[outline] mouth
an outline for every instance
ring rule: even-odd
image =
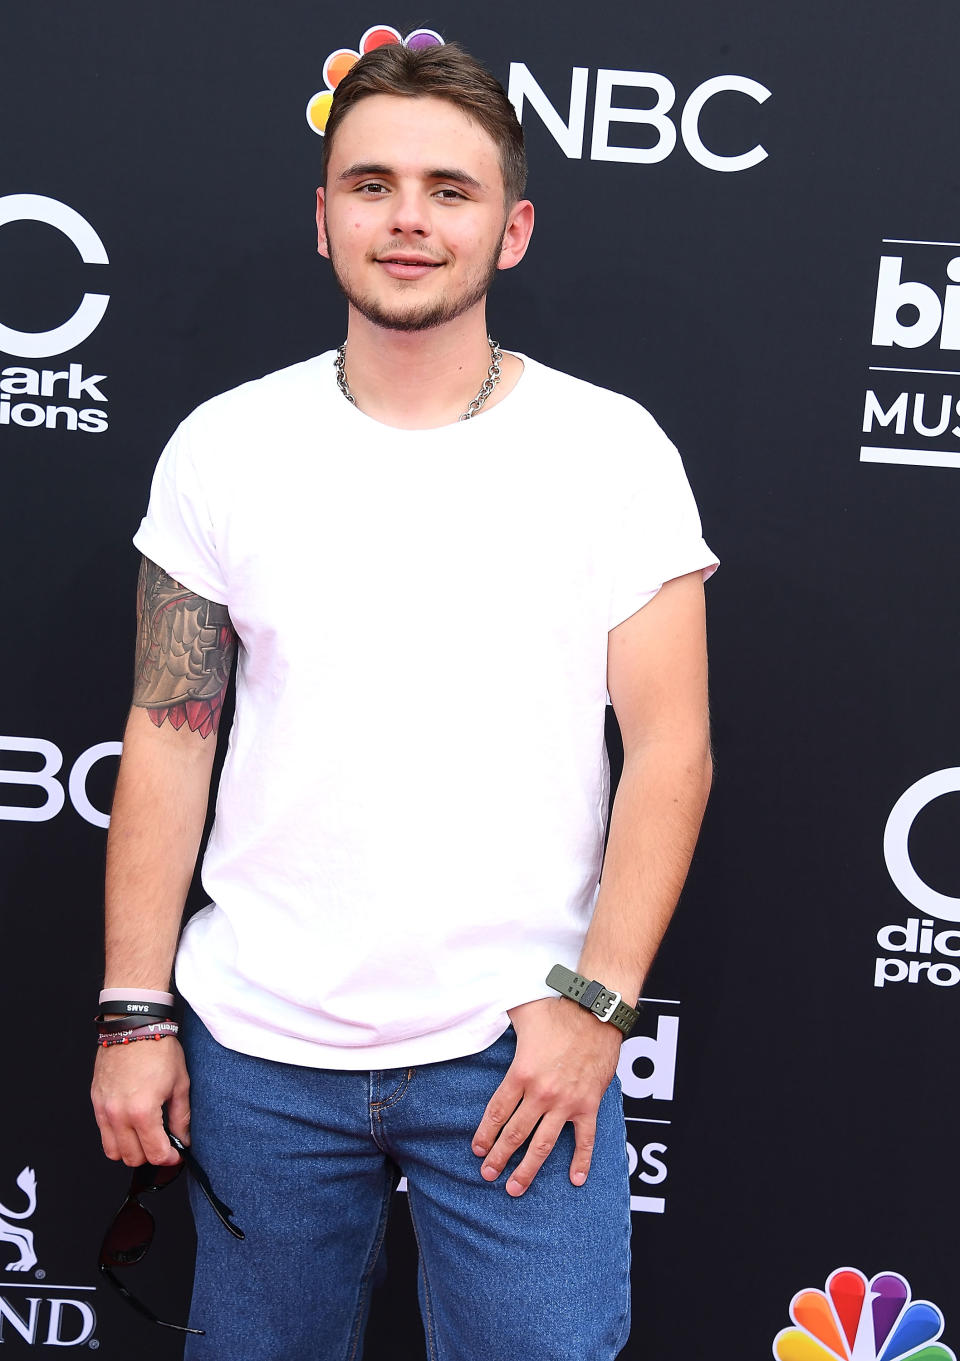
[[[392,253],[386,256],[377,258],[377,262],[387,274],[394,278],[403,279],[416,279],[424,277],[433,270],[441,267],[441,263],[431,258],[408,255],[401,253]]]

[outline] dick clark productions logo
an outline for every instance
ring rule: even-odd
[[[960,794],[960,767],[952,767],[931,773],[916,781],[897,800],[888,817],[883,836],[883,854],[887,870],[896,889],[921,915],[886,925],[877,932],[876,941],[883,951],[875,960],[874,984],[878,988],[901,983],[913,984],[928,983],[940,988],[952,988],[960,985],[960,898],[940,892],[924,880],[914,866],[910,852],[910,835],[915,822],[928,806],[943,796]]]
[[[912,1301],[910,1284],[896,1272],[881,1272],[869,1280],[857,1269],[844,1267],[836,1270],[827,1278],[824,1290],[809,1288],[796,1293],[788,1310],[795,1326],[780,1331],[772,1345],[775,1361],[898,1361],[909,1356],[909,1361],[957,1361],[955,1352],[938,1341],[945,1325],[939,1307],[925,1300]]]
[[[108,375],[101,373],[85,374],[83,364],[74,360],[61,367],[39,368],[17,364],[0,368],[0,426],[100,433],[108,428],[108,413],[103,409],[109,399],[103,389]],[[0,320],[0,352],[22,359],[43,359],[70,353],[90,337],[103,320],[111,295],[87,290],[73,314],[54,328],[37,331],[16,330]],[[92,225],[75,208],[50,197],[32,194],[13,194],[0,197],[0,227],[15,223],[30,222],[53,228],[73,244],[85,265],[106,266],[109,262],[105,245]]]

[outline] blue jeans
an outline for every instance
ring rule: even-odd
[[[189,1011],[182,1032],[192,1084],[192,1147],[247,1237],[240,1243],[227,1234],[194,1186],[190,1192],[199,1240],[191,1322],[207,1335],[187,1338],[186,1361],[353,1361],[361,1356],[371,1283],[398,1175],[407,1176],[410,1210],[420,1252],[419,1293],[430,1361],[613,1361],[625,1343],[629,1326],[629,1198],[627,1158],[619,1084],[615,1078],[601,1102],[594,1159],[586,1185],[574,1188],[568,1177],[574,1138],[569,1124],[528,1191],[516,1200],[505,1194],[506,1172],[492,1186],[484,1181],[470,1141],[487,1102],[511,1063],[516,1042],[511,1028],[481,1054],[421,1067],[365,1072],[310,1069],[256,1058],[223,1048]]]

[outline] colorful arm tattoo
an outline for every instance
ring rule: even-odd
[[[226,606],[206,599],[188,590],[146,557],[142,558],[138,586],[138,622],[134,705],[147,709],[152,722],[159,728],[167,719],[176,730],[185,723],[204,738],[216,731],[236,647],[236,636]]]

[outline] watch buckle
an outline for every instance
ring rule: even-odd
[[[613,992],[605,1005],[604,1015],[597,1012],[595,1014],[600,1021],[605,1023],[610,1021],[614,1013],[622,1000],[622,995],[618,992]]]

